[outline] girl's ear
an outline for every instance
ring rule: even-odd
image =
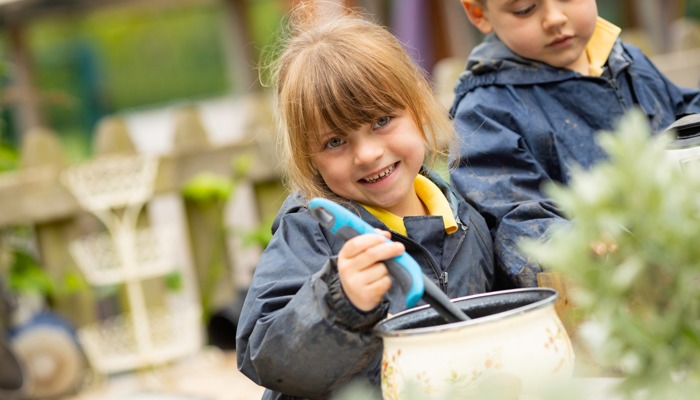
[[[485,17],[483,8],[473,0],[460,0],[464,8],[468,18],[472,24],[482,32],[482,33],[487,34],[491,33],[493,30],[491,25],[487,18]]]

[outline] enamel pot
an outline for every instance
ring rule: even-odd
[[[667,154],[674,159],[678,161],[683,168],[685,168],[691,165],[696,167],[700,161],[700,114],[691,114],[680,119],[667,128],[667,132],[675,131],[675,136],[672,142],[668,145]]]
[[[447,324],[430,305],[413,308],[380,321],[374,331],[382,338],[384,347],[381,374],[383,399],[431,399],[464,398],[490,386],[506,387],[518,394],[535,393],[552,380],[570,378],[573,372],[574,356],[570,339],[555,310],[554,303],[558,295],[553,288],[528,288],[487,293],[451,300],[472,319]]]

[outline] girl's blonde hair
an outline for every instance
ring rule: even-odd
[[[271,66],[271,78],[276,89],[276,95],[284,171],[288,188],[307,197],[334,197],[311,163],[311,155],[320,148],[319,137],[323,129],[343,134],[403,108],[408,111],[421,131],[427,150],[426,165],[432,167],[439,156],[445,156],[456,140],[447,112],[436,97],[422,70],[413,63],[398,40],[386,28],[367,20],[350,11],[343,15],[324,18],[317,6],[301,3],[288,17],[281,53]]]

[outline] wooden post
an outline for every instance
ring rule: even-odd
[[[17,102],[17,106],[13,109],[16,116],[19,127],[18,132],[27,132],[32,129],[41,127],[43,124],[43,118],[40,107],[39,97],[33,82],[32,73],[33,67],[25,39],[26,31],[26,26],[21,23],[8,25],[8,32],[9,53],[12,60],[10,64],[14,67],[11,72],[14,83],[12,90]]]
[[[136,149],[129,135],[127,126],[123,119],[114,117],[104,117],[97,125],[93,146],[94,153],[98,156],[108,154],[136,154]]]
[[[80,274],[68,250],[70,241],[76,237],[75,218],[70,217],[44,222],[39,222],[34,225],[36,239],[41,259],[41,263],[56,285],[59,289],[63,284],[68,274]],[[51,169],[54,179],[58,179],[58,174],[65,165],[65,161],[62,148],[54,133],[46,129],[36,128],[28,131],[22,140],[21,157],[21,169],[29,175],[37,167],[56,167]],[[96,314],[92,292],[89,287],[85,286],[72,293],[56,293],[52,307],[57,313],[71,322],[74,326],[79,327],[95,320]]]
[[[565,328],[572,341],[574,340],[578,323],[573,305],[569,296],[571,287],[570,283],[563,279],[560,274],[552,272],[542,272],[537,275],[538,286],[552,288],[557,290],[559,296],[555,304],[555,309]]]
[[[224,25],[224,30],[226,35],[224,39],[225,51],[228,56],[230,71],[230,79],[233,92],[241,93],[260,90],[261,87],[254,70],[250,66],[256,64],[259,56],[256,50],[256,46],[251,45],[250,24],[247,15],[248,2],[241,0],[225,0],[223,3],[226,21]]]
[[[636,5],[636,11],[639,17],[639,20],[645,32],[649,32],[654,46],[655,53],[664,53],[670,51],[671,40],[669,27],[672,22],[679,18],[682,14],[682,0],[640,0]]]
[[[229,258],[227,253],[225,229],[223,215],[226,199],[215,198],[203,200],[185,199],[184,202],[192,254],[201,301],[203,316],[205,321],[215,309],[230,303],[235,297],[235,287],[233,280],[232,269],[228,262]],[[177,114],[174,141],[174,153],[179,154],[200,151],[212,147],[197,110],[191,107],[181,109]]]
[[[542,272],[537,275],[538,286],[552,288],[558,291],[559,296],[555,304],[555,309],[564,326],[571,341],[576,357],[575,375],[582,377],[599,376],[609,377],[618,375],[619,371],[610,370],[602,367],[594,358],[590,350],[583,341],[578,340],[577,330],[580,324],[584,321],[585,317],[579,309],[573,304],[571,296],[573,291],[576,289],[572,282],[568,281],[558,273],[554,272]]]

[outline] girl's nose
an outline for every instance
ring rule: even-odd
[[[371,164],[383,156],[384,149],[380,141],[373,139],[371,135],[358,140],[357,140],[354,146],[354,161],[356,165]]]
[[[568,21],[568,17],[562,10],[557,3],[557,1],[546,1],[542,3],[544,8],[543,27],[544,30],[550,30],[558,28],[564,24]]]

